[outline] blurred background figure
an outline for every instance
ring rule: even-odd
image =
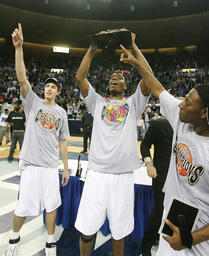
[[[83,133],[83,151],[82,149],[81,153],[87,153],[88,143],[88,138],[89,140],[89,146],[90,148],[91,138],[93,122],[93,117],[90,112],[86,110],[84,112],[82,119],[80,131]]]
[[[142,250],[142,256],[151,256],[151,248],[155,241],[158,240],[158,232],[161,222],[163,211],[163,206],[164,194],[162,191],[168,171],[172,146],[172,142],[173,130],[168,121],[162,116],[162,118],[154,119],[150,122],[150,125],[141,144],[141,151],[142,157],[146,165],[148,174],[152,179],[152,185],[154,196],[154,203],[151,214],[149,218],[142,242],[141,246]],[[154,145],[154,157],[152,162],[150,151],[152,145]]]
[[[2,107],[2,113],[0,115],[0,147],[2,144],[3,138],[5,135],[6,139],[6,143],[8,146],[10,142],[10,138],[9,129],[6,129],[6,124],[9,113],[9,108],[5,107]]]
[[[11,143],[10,151],[9,154],[8,158],[8,162],[12,162],[13,158],[13,156],[16,146],[17,142],[19,142],[20,149],[21,149],[23,142],[25,127],[25,121],[26,121],[22,106],[18,105],[20,106],[16,106],[15,110],[13,112],[12,111],[8,117],[6,126],[6,130],[8,130],[8,125],[10,124],[12,128]]]
[[[138,141],[142,141],[144,137],[145,131],[145,126],[144,121],[141,115],[137,123],[137,139]]]

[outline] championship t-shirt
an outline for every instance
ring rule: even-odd
[[[127,99],[119,100],[108,100],[97,94],[90,84],[89,85],[88,95],[84,100],[89,110],[94,118],[91,143],[89,157],[88,169],[100,172],[120,174],[121,173],[131,172],[140,167],[140,162],[138,154],[137,135],[136,128],[138,120],[144,109],[149,97],[144,97],[139,86],[138,86],[135,93]],[[122,112],[122,120],[121,117],[121,110]]]
[[[69,137],[69,132],[67,116],[66,111],[62,108],[56,104],[52,106],[46,104],[43,99],[39,98],[30,88],[26,97],[21,96],[23,106],[26,117],[26,129],[24,137],[24,140],[20,155],[20,159],[27,163],[31,165],[35,165],[43,167],[48,167],[57,168],[58,164],[59,156],[58,145],[59,147],[59,141],[65,139]]]
[[[171,95],[167,91],[163,91],[160,95],[161,112],[170,123],[174,131],[172,146],[172,154],[167,178],[164,187],[165,196],[164,205],[166,210],[170,201],[173,196],[178,197],[183,200],[191,203],[199,207],[201,210],[195,231],[209,224],[209,156],[209,137],[201,136],[194,131],[191,125],[180,121],[179,116],[179,108],[178,106],[181,101]],[[207,255],[209,248],[209,242],[207,241],[192,247],[192,250],[187,249],[189,254],[184,255]]]

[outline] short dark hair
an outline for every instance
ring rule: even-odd
[[[204,107],[209,107],[209,86],[207,85],[201,85],[194,88],[197,90],[197,91],[199,95],[199,96],[201,99]]]

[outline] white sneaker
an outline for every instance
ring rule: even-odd
[[[48,256],[56,256],[56,243],[55,242],[51,243],[48,243],[47,241],[45,248],[45,255]]]
[[[14,240],[10,239],[9,242],[9,244],[6,250],[5,255],[6,256],[17,256],[17,249],[19,245],[18,246],[20,239],[20,237]]]

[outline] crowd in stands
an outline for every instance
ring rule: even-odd
[[[68,57],[61,55],[60,56],[42,57],[25,57],[25,63],[26,65],[28,78],[34,91],[41,97],[43,97],[43,89],[46,78],[50,76],[55,76],[62,85],[62,89],[61,93],[57,99],[57,103],[63,107],[67,111],[69,118],[77,119],[81,117],[80,112],[82,109],[82,98],[74,80],[75,74],[81,59],[80,57]],[[146,56],[152,68],[155,75],[168,90],[174,95],[184,97],[190,89],[199,84],[209,84],[209,64],[208,60],[201,57],[195,52],[182,52],[177,54],[157,53]],[[139,75],[135,68],[129,65],[121,64],[119,60],[119,56],[110,56],[106,57],[102,55],[97,55],[93,61],[90,71],[88,75],[88,79],[98,93],[104,96],[107,94],[109,75],[116,71],[122,71],[126,78],[127,82],[127,96],[133,93],[140,79]],[[20,99],[20,92],[16,76],[14,64],[14,59],[7,56],[3,57],[0,57],[0,104],[6,103],[10,104]],[[156,99],[152,98],[150,100],[151,107],[157,103]],[[62,69],[63,71],[59,73],[52,70],[53,69]],[[193,69],[193,71],[185,71],[182,69]]]

